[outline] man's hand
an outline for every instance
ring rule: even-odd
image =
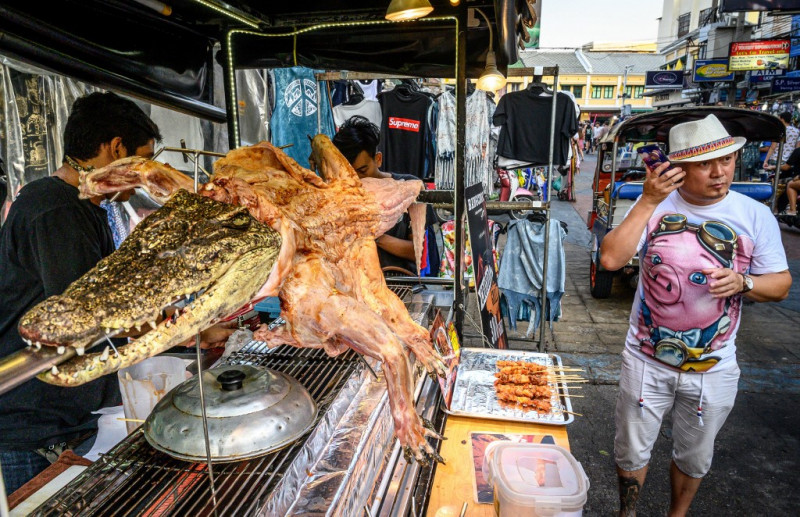
[[[228,338],[237,328],[237,322],[235,319],[230,321],[218,323],[200,333],[200,345],[201,349],[215,348],[224,346]],[[183,343],[182,346],[189,347],[195,346],[196,339],[193,337]]]
[[[702,270],[709,280],[709,291],[713,298],[726,298],[741,293],[744,288],[744,277],[740,274],[728,268],[711,268]]]
[[[681,168],[677,166],[670,170],[666,170],[670,167],[670,162],[664,162],[653,170],[651,170],[647,167],[647,172],[643,187],[642,200],[655,206],[665,199],[673,191],[677,189],[682,185],[686,172]]]

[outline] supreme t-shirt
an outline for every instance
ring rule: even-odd
[[[381,130],[380,150],[383,154],[383,160],[382,169],[404,174],[409,174],[419,178],[425,177],[427,141],[431,129],[428,123],[429,111],[432,101],[426,94],[401,88],[397,88],[389,92],[384,92],[379,95],[382,108],[383,118]]]

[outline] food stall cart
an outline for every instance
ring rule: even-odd
[[[457,250],[462,250],[463,190],[465,77],[479,75],[486,46],[484,31],[467,31],[468,8],[435,1],[438,16],[400,25],[382,21],[383,5],[376,9],[373,2],[299,2],[266,8],[259,2],[173,1],[169,13],[152,9],[153,3],[74,1],[44,8],[35,2],[10,1],[3,6],[1,51],[28,62],[215,121],[227,121],[230,148],[239,146],[238,111],[214,106],[214,59],[223,65],[226,105],[236,106],[235,68],[264,68],[300,64],[333,70],[342,69],[457,78],[457,171],[454,194]],[[378,365],[365,368],[353,352],[333,359],[318,351],[296,350],[282,347],[265,354],[263,343],[253,342],[229,359],[227,364],[258,364],[289,373],[305,383],[320,409],[320,421],[307,437],[274,454],[217,468],[215,483],[207,483],[208,465],[178,461],[149,447],[140,432],[133,434],[35,511],[40,514],[102,513],[112,508],[119,514],[174,512],[269,514],[360,513],[365,506],[379,515],[419,514],[428,506],[430,481],[436,468],[406,461],[393,441],[385,388],[370,372]],[[516,61],[516,14],[513,1],[474,4],[492,14],[504,52],[499,52],[498,65]],[[442,430],[446,417],[439,409],[438,386],[421,376],[416,381],[417,410]],[[424,326],[436,301],[430,297],[396,285],[396,291],[407,290],[404,298],[412,314]],[[455,326],[460,329],[464,303],[462,282],[454,282]],[[456,269],[463,254],[456,253]]]

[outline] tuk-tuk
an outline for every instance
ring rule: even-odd
[[[713,113],[732,136],[744,136],[749,142],[738,154],[736,171],[731,189],[767,204],[774,210],[779,174],[770,182],[765,181],[757,149],[762,141],[778,142],[778,162],[775,170],[779,170],[785,134],[785,126],[779,118],[762,112],[728,107],[684,107],[652,112],[627,119],[615,125],[599,144],[596,169],[593,184],[593,204],[587,218],[587,225],[592,234],[590,270],[590,284],[592,297],[605,299],[610,295],[615,276],[621,275],[634,286],[638,280],[638,255],[619,271],[608,271],[600,265],[599,254],[600,244],[605,235],[620,223],[629,209],[641,194],[646,170],[636,149],[642,145],[659,144],[664,152],[668,155],[668,135],[671,128],[677,124],[702,119]]]

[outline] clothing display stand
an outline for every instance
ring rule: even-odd
[[[546,350],[545,343],[545,330],[548,313],[547,308],[547,281],[549,246],[549,235],[551,220],[551,214],[550,207],[553,191],[552,187],[555,138],[556,109],[558,93],[557,89],[558,85],[559,66],[552,67],[542,67],[508,68],[508,77],[532,77],[534,82],[540,82],[544,76],[553,77],[552,92],[553,90],[550,126],[550,133],[546,188],[546,194],[540,205],[532,207],[534,211],[542,211],[545,215],[543,272],[540,299],[542,310],[542,315],[540,319],[539,342],[537,347],[540,352]],[[509,316],[516,317],[516,315]]]

